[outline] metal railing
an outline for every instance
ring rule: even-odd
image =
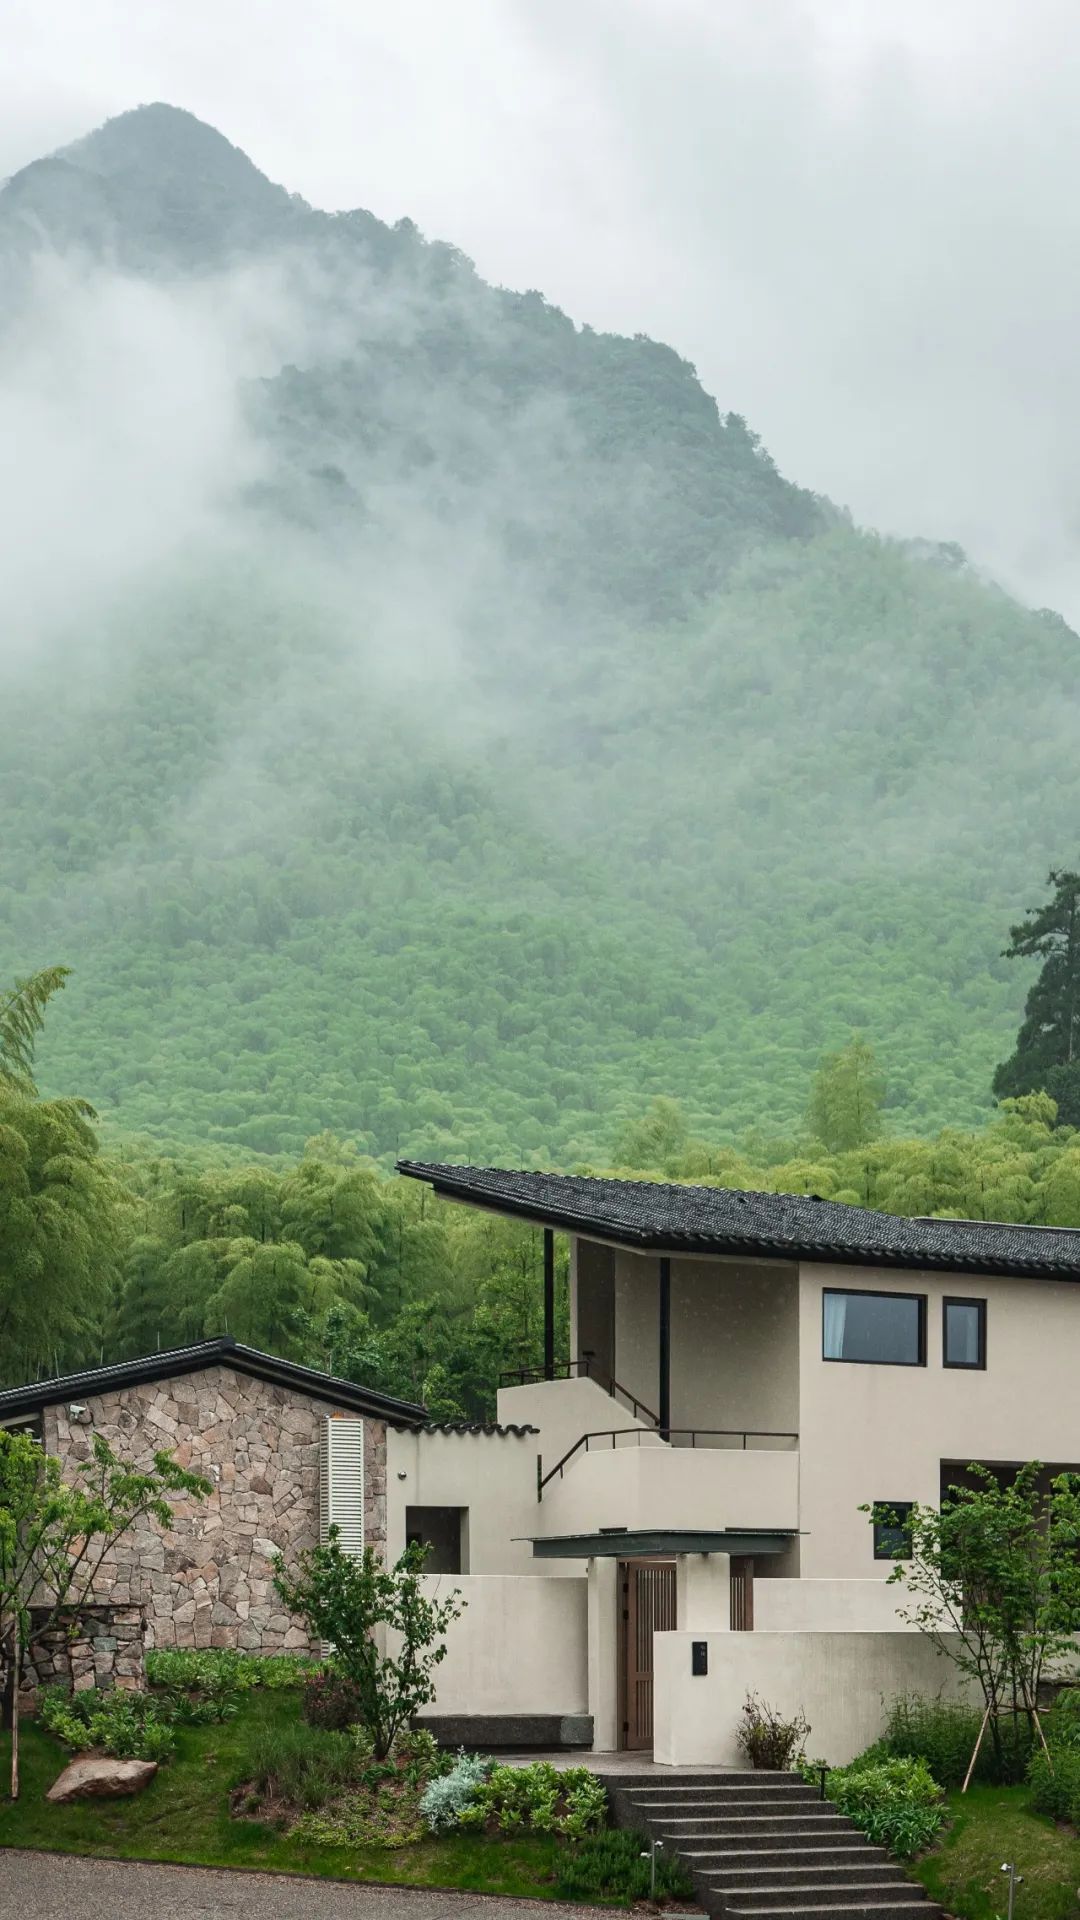
[[[593,1371],[593,1363],[586,1358],[575,1361],[556,1363],[550,1376],[542,1366],[525,1367],[502,1371],[499,1376],[499,1387],[540,1384],[549,1378],[560,1379],[587,1378],[630,1410],[634,1417],[645,1420],[654,1428],[659,1426],[659,1416],[619,1382],[604,1371]]]
[[[609,1442],[613,1452],[621,1440],[640,1445],[642,1438],[696,1448],[700,1442],[706,1445],[715,1440],[738,1442],[738,1446],[717,1450],[747,1450],[749,1442],[763,1440],[772,1442],[779,1441],[798,1446],[798,1432],[769,1430],[737,1430],[668,1428],[655,1434],[646,1429],[633,1428],[590,1432],[581,1436],[547,1473],[543,1473],[542,1456],[537,1455],[537,1499],[542,1500],[544,1487],[557,1475],[561,1478],[567,1465],[582,1451],[594,1450],[592,1443]],[[762,1449],[780,1451],[787,1450],[782,1447]]]

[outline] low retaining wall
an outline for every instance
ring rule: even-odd
[[[34,1631],[35,1611],[39,1625],[48,1617],[44,1609],[31,1610],[31,1640],[24,1658],[21,1698],[26,1708],[32,1708],[41,1690],[56,1683],[80,1691],[96,1688],[106,1691],[114,1687],[139,1692],[146,1686],[144,1653],[146,1624],[142,1608],[101,1605],[65,1613],[51,1631],[41,1638]]]
[[[801,1711],[810,1723],[807,1752],[836,1766],[847,1763],[880,1736],[888,1700],[905,1691],[956,1699],[973,1699],[973,1688],[925,1637],[913,1632],[841,1633],[726,1632],[703,1634],[674,1631],[654,1635],[654,1758],[664,1764],[746,1765],[735,1738],[747,1692],[752,1692],[787,1718]],[[706,1642],[708,1670],[704,1677],[692,1674],[692,1641]]]

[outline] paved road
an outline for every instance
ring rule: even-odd
[[[502,1916],[531,1916],[533,1920],[579,1920],[603,1910],[446,1891],[353,1886],[281,1875],[114,1862],[66,1855],[0,1850],[0,1920],[174,1920],[230,1920],[249,1915],[255,1920],[502,1920]]]

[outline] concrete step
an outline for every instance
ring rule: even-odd
[[[906,1904],[884,1904],[872,1899],[862,1899],[857,1893],[824,1903],[816,1901],[813,1894],[804,1897],[798,1895],[786,1896],[774,1906],[748,1908],[739,1904],[737,1899],[727,1903],[726,1912],[731,1915],[753,1912],[756,1920],[788,1920],[792,1914],[799,1914],[805,1920],[935,1920],[943,1911],[926,1898],[917,1898],[917,1890],[913,1885],[912,1896]]]
[[[806,1904],[848,1904],[853,1901],[891,1907],[911,1905],[919,1900],[911,1882],[905,1879],[856,1881],[847,1878],[838,1879],[834,1878],[824,1883],[800,1880],[794,1884],[766,1884],[745,1888],[710,1885],[709,1891],[725,1894],[731,1907],[741,1912],[753,1912],[787,1906],[797,1907]]]
[[[633,1797],[641,1795],[670,1799],[693,1797],[710,1797],[718,1793],[760,1792],[800,1796],[818,1796],[819,1788],[796,1775],[775,1775],[756,1773],[742,1778],[729,1776],[713,1781],[695,1779],[677,1783],[653,1780],[620,1781],[610,1776],[599,1776],[609,1785],[619,1786],[621,1790]]]
[[[642,1796],[642,1799],[630,1799],[630,1807],[649,1820],[717,1820],[744,1810],[744,1803],[733,1798],[726,1802],[700,1798],[684,1801],[659,1801]],[[790,1799],[786,1793],[768,1799],[752,1799],[747,1812],[762,1812],[780,1820],[796,1820],[805,1814],[814,1814],[818,1811],[833,1812],[832,1801],[823,1801],[811,1792],[803,1799]]]
[[[775,1772],[763,1770],[715,1769],[704,1768],[685,1773],[665,1769],[662,1773],[628,1769],[596,1770],[598,1778],[605,1783],[627,1789],[657,1786],[666,1791],[696,1790],[704,1787],[760,1785],[764,1783],[801,1786],[805,1784],[800,1774],[792,1772]]]
[[[774,1789],[753,1787],[712,1789],[692,1796],[665,1796],[652,1789],[625,1796],[636,1806],[661,1806],[679,1809],[698,1806],[712,1808],[719,1812],[731,1807],[798,1808],[807,1805],[825,1804],[819,1792],[811,1787]]]
[[[843,1816],[832,1810],[823,1813],[787,1817],[768,1815],[736,1815],[713,1821],[704,1830],[695,1823],[694,1836],[715,1843],[743,1834],[750,1836],[811,1836],[850,1831],[850,1826]],[[692,1843],[691,1834],[682,1834],[678,1841],[680,1849]]]
[[[895,1889],[897,1897],[910,1898],[913,1886],[895,1864],[886,1859],[863,1862],[858,1855],[851,1862],[774,1865],[775,1856],[767,1857],[755,1856],[753,1864],[708,1871],[708,1885],[732,1894],[770,1895],[791,1890],[831,1893],[837,1885],[861,1889],[868,1887]],[[774,1904],[767,1898],[764,1904]]]
[[[712,1880],[717,1874],[745,1866],[761,1873],[770,1872],[782,1867],[838,1867],[894,1864],[883,1848],[872,1846],[853,1830],[832,1840],[819,1842],[793,1841],[765,1847],[751,1841],[737,1842],[729,1847],[700,1850],[694,1855],[681,1847],[672,1851],[689,1866],[692,1857],[699,1863],[694,1870]]]
[[[683,1841],[697,1834],[720,1834],[735,1830],[738,1823],[745,1821],[761,1823],[759,1830],[797,1828],[816,1828],[845,1823],[845,1817],[828,1803],[811,1802],[796,1808],[778,1810],[760,1806],[730,1809],[715,1813],[669,1815],[665,1813],[648,1815],[650,1824],[658,1831]]]

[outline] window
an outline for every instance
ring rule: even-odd
[[[926,1297],[914,1295],[825,1289],[823,1295],[823,1358],[827,1360],[917,1366],[926,1364]]]
[[[910,1550],[906,1528],[914,1503],[910,1501],[875,1501],[873,1507],[873,1551],[875,1560],[893,1560],[910,1558]]]
[[[429,1553],[425,1565],[426,1572],[460,1574],[468,1571],[468,1509],[449,1507],[407,1506],[405,1526],[407,1545],[417,1544],[429,1548]]]
[[[986,1369],[986,1301],[982,1299],[947,1298],[943,1302],[943,1363],[945,1367],[976,1370]]]

